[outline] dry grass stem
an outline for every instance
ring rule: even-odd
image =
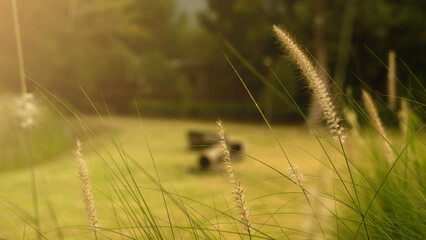
[[[389,51],[388,62],[388,70],[387,79],[388,99],[388,104],[391,109],[395,109],[396,105],[396,83],[395,78],[396,74],[395,59],[395,52],[392,50]]]
[[[24,94],[27,92],[27,88],[25,80],[25,73],[24,60],[22,46],[21,35],[19,21],[18,13],[17,4],[16,0],[12,0],[12,9],[15,34],[17,50],[19,71],[21,84],[22,93]]]
[[[325,80],[314,66],[311,61],[289,35],[289,34],[278,27],[274,25],[273,29],[277,38],[288,53],[291,58],[296,64],[306,79],[309,87],[313,93],[313,97],[319,104],[323,113],[323,115],[333,135],[335,135],[336,139],[343,141],[345,137],[344,129],[341,123],[341,119],[337,113],[330,93],[329,86],[327,85]]]
[[[76,153],[76,159],[77,157],[79,175],[82,183],[82,187],[84,200],[89,221],[93,231],[96,229],[98,221],[96,214],[95,205],[93,195],[91,189],[88,173],[88,170],[86,166],[86,162],[83,157],[81,151],[81,144],[79,140],[77,140]]]
[[[364,90],[362,90],[362,95],[364,103],[366,107],[367,112],[373,124],[382,136],[384,140],[384,146],[386,154],[386,156],[389,162],[393,162],[393,152],[389,144],[386,140],[388,140],[388,138],[385,129],[381,120],[378,114],[378,112],[370,95]]]
[[[244,193],[244,188],[241,183],[241,181],[236,178],[234,168],[231,161],[230,152],[225,140],[225,135],[223,126],[220,120],[218,119],[217,124],[219,128],[220,144],[223,149],[224,153],[224,161],[226,165],[228,175],[232,184],[234,188],[233,192],[234,198],[235,203],[239,211],[240,216],[243,223],[244,229],[248,231],[249,235],[251,233],[251,229],[250,214],[248,207],[247,208]]]

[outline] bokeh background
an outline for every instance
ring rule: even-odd
[[[99,239],[125,237],[136,239],[154,239],[143,233],[146,215],[141,202],[159,221],[162,233],[159,239],[170,239],[175,236],[171,223],[181,239],[204,238],[196,232],[207,230],[214,240],[217,229],[225,231],[223,239],[244,239],[231,194],[235,190],[229,181],[223,161],[223,149],[217,143],[217,118],[224,120],[228,145],[234,145],[232,159],[236,174],[246,188],[247,203],[253,214],[253,226],[271,235],[270,239],[319,239],[322,224],[332,239],[357,239],[358,222],[368,220],[373,239],[421,239],[425,234],[424,188],[425,158],[424,145],[426,54],[426,0],[90,0],[0,0],[0,228],[1,239],[80,239],[93,239],[94,224],[88,222],[81,187],[76,161],[86,162],[99,218]],[[286,57],[272,32],[273,24],[287,29],[321,67],[324,79],[330,78],[331,94],[348,136],[344,144],[334,140],[322,125],[321,108],[311,100],[311,93],[297,67]],[[226,58],[235,66],[273,128],[266,125]],[[190,132],[200,133],[213,141],[191,144]],[[396,54],[396,75],[386,68],[393,49]],[[361,101],[361,88],[372,95],[369,106]],[[396,85],[396,96],[388,93],[387,81]],[[351,184],[358,199],[358,205],[343,181]],[[15,34],[19,28],[22,40],[22,59],[17,48],[21,45]],[[358,239],[367,239],[367,230],[360,230]],[[370,213],[359,211],[357,205],[371,209]],[[208,167],[203,167],[202,158],[210,158]],[[296,101],[291,102],[280,81]],[[193,223],[187,212],[201,220]],[[396,107],[386,103],[391,98],[397,103]],[[309,117],[306,122],[297,106]],[[13,3],[17,4],[17,15],[13,13]],[[397,76],[396,84],[388,77]]]
[[[104,100],[112,113],[119,114],[136,114],[134,106],[136,101],[144,115],[176,117],[214,119],[218,117],[242,120],[260,120],[258,113],[224,57],[228,56],[235,65],[252,92],[261,104],[269,118],[274,121],[302,121],[295,110],[286,105],[285,94],[277,95],[272,88],[280,86],[270,69],[274,71],[306,112],[309,107],[309,95],[294,67],[282,56],[282,52],[271,32],[272,23],[283,26],[301,43],[343,89],[351,89],[355,96],[364,82],[381,94],[386,95],[386,63],[389,50],[394,49],[398,58],[397,73],[403,83],[408,86],[414,82],[411,71],[421,80],[426,77],[426,2],[417,0],[398,1],[370,0],[337,1],[333,0],[252,0],[249,4],[242,0],[94,0],[90,1],[72,0],[41,0],[37,1],[19,0],[18,4],[25,68],[30,91],[34,91],[34,81],[85,113],[94,111],[81,90],[85,91],[96,106],[104,106]],[[0,87],[2,92],[19,92],[19,76],[11,1],[0,1]]]

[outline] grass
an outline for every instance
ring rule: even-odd
[[[4,211],[0,212],[1,238],[46,239],[56,238],[97,239],[245,239],[360,239],[420,239],[426,235],[424,169],[424,125],[406,108],[401,112],[407,128],[394,137],[385,133],[372,99],[365,90],[363,93],[367,111],[350,97],[345,96],[348,106],[338,106],[356,110],[365,122],[361,125],[355,120],[350,121],[356,134],[349,135],[349,143],[342,143],[347,134],[334,101],[335,95],[325,79],[311,60],[286,32],[274,26],[276,36],[300,71],[319,106],[334,138],[313,129],[312,136],[300,127],[272,127],[231,62],[227,59],[259,111],[268,128],[240,123],[225,125],[250,142],[252,147],[244,162],[237,164],[230,157],[220,123],[221,144],[224,151],[226,167],[234,189],[223,171],[197,171],[196,153],[188,153],[184,134],[192,128],[213,129],[212,125],[200,122],[150,119],[106,118],[101,117],[84,119],[68,108],[75,117],[74,131],[84,139],[82,150],[79,142],[74,157],[70,152],[53,162],[35,165],[33,148],[40,139],[32,139],[27,124],[22,125],[26,138],[30,172],[18,169],[4,173],[4,181],[0,182],[0,206]],[[23,96],[27,94],[16,7],[14,12]],[[78,183],[76,158],[79,163],[80,175],[83,185],[83,201]],[[40,94],[57,110],[45,94],[52,95],[38,84]],[[24,123],[34,123],[28,107],[25,112]],[[385,155],[377,145],[377,136],[385,145]],[[296,108],[301,110],[277,77]],[[248,188],[243,189],[240,178]],[[85,217],[86,213],[89,217],[89,225]],[[89,126],[99,126],[95,130]]]
[[[200,231],[194,233],[190,229],[205,228],[212,239],[238,239],[244,235],[232,198],[233,188],[225,171],[200,171],[197,167],[197,154],[187,149],[186,134],[189,129],[217,131],[215,121],[209,122],[162,119],[140,119],[128,117],[113,117],[102,120],[97,117],[82,118],[90,126],[96,126],[96,136],[84,140],[82,153],[87,163],[99,220],[98,238],[120,239],[120,234],[139,239],[146,233],[132,230],[126,218],[135,215],[143,216],[141,210],[133,200],[134,194],[123,187],[117,180],[131,179],[129,174],[114,178],[108,170],[109,165],[116,174],[127,169],[120,160],[119,146],[124,146],[125,151],[136,161],[136,166],[128,158],[133,184],[130,180],[128,186],[138,185],[148,209],[155,219],[164,239],[188,239],[205,238]],[[295,239],[322,238],[313,215],[298,186],[283,178],[280,173],[291,175],[280,149],[268,128],[260,124],[245,124],[229,121],[226,125],[227,133],[237,136],[249,143],[248,155],[240,162],[234,162],[235,171],[244,184],[247,203],[250,209],[254,232],[253,239]],[[361,220],[354,213],[351,201],[327,161],[325,154],[315,137],[303,125],[285,126],[276,125],[273,129],[292,162],[305,177],[304,186],[326,234],[335,238],[347,239],[354,235]],[[36,166],[40,210],[41,228],[44,237],[48,239],[93,239],[93,233],[88,223],[74,154],[71,149],[55,160]],[[413,179],[400,162],[388,177],[390,181],[384,184],[369,212],[367,225],[370,230],[372,239],[386,239],[386,228],[394,227],[409,237],[422,232],[409,233],[422,228],[424,223],[415,221],[424,214],[421,210],[418,216],[409,214],[403,209],[414,209],[422,204],[421,195],[424,190]],[[31,227],[31,211],[30,184],[27,168],[4,171],[0,185],[0,238],[6,239],[33,238],[37,235]],[[348,152],[357,167],[354,175],[364,212],[379,186],[389,168],[385,160],[387,155],[373,149],[382,149],[382,142],[374,140],[375,133],[373,129],[364,129],[361,133],[365,138],[349,139]],[[344,172],[346,168],[344,160],[333,146],[320,136],[327,152],[335,162],[346,183],[350,187],[350,179]],[[149,179],[137,165],[141,166],[152,176],[157,172],[166,193],[167,212],[159,187]],[[422,167],[408,162],[415,175],[422,178]],[[329,211],[334,212],[337,208],[339,232],[336,236],[336,219]],[[408,189],[420,194],[406,197],[402,194]],[[389,130],[388,135],[394,141],[400,133]],[[169,194],[185,205],[185,209],[171,200]],[[117,189],[121,194],[121,202],[114,193]],[[425,152],[409,152],[421,157]],[[405,144],[401,142],[396,148],[401,150]],[[132,207],[123,208],[122,201]],[[396,211],[400,219],[392,219]],[[358,238],[364,239],[365,235],[360,232]],[[150,150],[156,165],[155,169],[151,158]],[[198,220],[188,221],[188,215]],[[361,153],[356,149],[368,149]],[[389,197],[393,202],[389,206]],[[405,226],[396,226],[404,222]],[[371,231],[377,227],[380,231]],[[279,173],[270,168],[278,169]]]
[[[235,122],[226,122],[227,132],[247,141],[250,147],[248,154],[242,162],[233,162],[234,171],[244,184],[245,203],[250,209],[251,221],[249,231],[243,230],[239,214],[232,197],[233,188],[224,170],[198,171],[197,153],[188,151],[186,134],[190,129],[218,131],[214,122],[116,117],[80,117],[76,119],[67,118],[68,122],[82,125],[74,130],[82,137],[82,154],[89,170],[99,222],[95,232],[88,222],[82,195],[75,154],[70,150],[55,160],[42,162],[34,167],[41,227],[37,227],[31,213],[30,180],[27,169],[6,170],[2,176],[4,181],[0,182],[0,214],[1,238],[10,239],[40,237],[44,239],[118,239],[241,239],[246,238],[259,239],[416,239],[425,234],[424,210],[417,210],[424,203],[424,125],[408,110],[408,130],[388,129],[385,140],[363,107],[354,103],[360,113],[360,122],[352,120],[353,128],[345,144],[339,144],[325,132],[317,131],[314,136],[305,126],[268,126]],[[384,139],[395,155],[391,160],[383,150]],[[296,177],[304,174],[303,183]],[[42,234],[35,234],[39,228]]]
[[[200,172],[197,168],[197,154],[187,150],[186,133],[188,129],[201,129],[217,131],[214,123],[171,120],[149,119],[141,122],[134,118],[116,118],[106,119],[108,127],[130,154],[151,173],[155,173],[144,138],[146,135],[158,169],[164,188],[199,202],[204,203],[226,212],[228,208],[233,208],[229,195],[232,189],[225,174],[220,172]],[[37,166],[36,172],[39,177],[39,197],[43,232],[48,231],[46,235],[51,238],[56,235],[49,212],[45,203],[49,201],[54,209],[59,222],[62,227],[65,236],[73,237],[82,233],[91,238],[87,224],[75,162],[71,152],[67,152],[52,163]],[[296,189],[274,173],[250,158],[235,164],[236,172],[244,172],[243,179],[246,186],[248,203],[255,214],[264,214],[255,217],[258,223],[269,218],[264,210],[265,204],[270,212],[274,212],[287,202],[282,196],[285,192]],[[0,183],[0,190],[5,211],[1,211],[0,223],[1,229],[0,237],[10,239],[22,237],[24,224],[15,214],[9,212],[16,210],[6,202],[11,201],[24,210],[30,212],[30,201],[28,201],[28,172],[24,169],[7,172],[1,177],[5,180]],[[278,126],[276,130],[279,138],[289,149],[289,153],[307,177],[307,184],[317,182],[317,171],[323,167],[309,155],[317,156],[321,155],[321,148],[315,144],[315,139],[301,126]],[[227,123],[228,134],[241,136],[250,146],[249,155],[259,158],[278,169],[288,169],[281,158],[280,151],[267,129],[260,125],[251,124]],[[104,164],[97,153],[86,144],[83,153],[88,164],[101,227],[116,226],[111,205],[112,189],[107,179]],[[154,214],[165,217],[164,205],[157,187],[141,172],[136,169],[132,174],[141,188],[144,196]],[[93,139],[94,146],[106,157],[106,150],[118,158],[110,137],[105,132]],[[173,205],[169,206],[176,222],[184,221],[185,217]],[[291,207],[291,203],[282,214],[297,215],[298,208]],[[194,204],[213,217],[215,212],[199,204]],[[89,118],[90,124],[101,124],[99,118]],[[314,146],[306,153],[300,149],[307,145]],[[287,220],[281,225],[296,225],[293,220]],[[27,227],[26,233],[31,236],[31,227]],[[115,212],[123,218],[123,212]]]

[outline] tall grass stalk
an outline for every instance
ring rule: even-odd
[[[306,79],[309,87],[313,94],[314,99],[318,102],[322,110],[325,119],[333,135],[335,135],[337,140],[344,141],[345,136],[344,133],[344,127],[342,126],[340,117],[335,108],[329,88],[325,80],[308,58],[290,36],[287,32],[274,25],[273,30],[277,38],[289,54],[291,58],[296,64]]]
[[[252,100],[258,110],[264,121],[273,135],[273,136],[285,158],[290,167],[291,171],[292,172],[296,175],[296,171],[293,167],[293,165],[290,160],[287,154],[272,127],[261,109],[242,78],[237,71],[232,63],[229,59],[229,58],[225,56],[225,57],[237,76]],[[325,233],[322,227],[318,217],[312,205],[311,201],[308,196],[308,192],[304,187],[300,187],[297,183],[298,182],[294,182],[292,178],[287,176],[287,175],[281,173],[282,177],[283,176],[292,182],[299,187],[303,194],[315,218],[319,228],[321,230],[322,236],[326,239]]]
[[[86,161],[85,161],[81,152],[81,141],[77,140],[75,153],[76,155],[76,159],[78,164],[78,168],[79,176],[81,181],[83,194],[83,197],[86,209],[87,215],[91,228],[94,233],[95,239],[97,239],[97,231],[96,231],[98,220],[95,208],[95,204],[92,192],[88,174],[88,170],[86,165]]]
[[[326,74],[320,74],[318,70],[307,56],[301,49],[287,32],[274,25],[273,30],[277,38],[287,52],[289,56],[302,73],[307,81],[308,86],[312,92],[314,98],[319,104],[323,112],[323,115],[332,133],[338,141],[340,145],[342,154],[345,159],[346,164],[354,191],[357,202],[353,199],[348,189],[347,190],[349,195],[352,199],[358,212],[362,219],[368,239],[369,238],[364,216],[362,213],[361,203],[355,181],[353,176],[348,157],[347,157],[343,143],[346,136],[345,134],[345,130],[341,122],[340,114],[337,113],[335,105],[333,101],[331,91],[324,77]],[[339,175],[338,170],[334,171]]]
[[[324,145],[320,140],[319,136],[313,130],[313,133],[318,142],[332,167],[333,173],[333,177],[336,173],[340,183],[344,186],[346,192],[356,208],[357,213],[361,216],[363,225],[364,225],[367,236],[368,234],[366,225],[365,218],[360,207],[360,202],[357,193],[356,187],[350,169],[349,165],[349,161],[345,153],[342,153],[345,158],[347,167],[349,170],[351,181],[357,197],[358,204],[352,195],[347,185],[347,182],[343,178],[343,174],[337,168],[335,160],[332,160]],[[271,70],[275,77],[280,84],[283,89],[287,94],[298,110],[298,111],[303,118],[308,124],[312,129],[312,125],[309,122],[307,117],[300,108],[296,102],[282,82],[275,73]],[[339,223],[340,223],[350,230],[348,226],[342,221],[338,215],[337,210],[336,203],[341,201],[335,197],[335,191],[333,197],[335,204],[335,209],[334,213],[330,211],[331,214],[335,217],[337,225],[336,230],[337,230],[337,234],[339,237]],[[335,189],[337,185],[333,184],[333,188]],[[341,141],[340,142],[343,150],[343,145]],[[315,159],[319,160],[318,158]],[[333,181],[334,183],[334,176]]]
[[[29,165],[30,173],[31,189],[33,205],[34,213],[35,224],[38,233],[36,238],[41,239],[41,230],[39,212],[39,206],[38,202],[37,189],[35,169],[35,163],[32,151],[32,146],[30,130],[24,126],[25,143],[28,154]],[[22,96],[24,99],[27,95],[26,75],[25,73],[24,60],[22,46],[21,34],[19,20],[17,2],[16,0],[11,0],[12,6],[12,11],[17,50],[18,60],[19,73]]]
[[[383,146],[385,151],[386,157],[389,163],[392,163],[394,159],[393,160],[394,157],[392,149],[389,144],[387,135],[385,129],[381,120],[378,113],[377,109],[374,104],[373,100],[369,94],[364,90],[362,90],[362,94],[363,100],[364,101],[367,112],[374,126],[382,137],[383,139]]]
[[[220,144],[223,149],[224,155],[224,161],[226,165],[228,175],[232,184],[234,188],[233,192],[234,196],[234,199],[236,206],[239,210],[240,217],[244,228],[248,233],[251,240],[251,229],[250,212],[247,206],[246,201],[244,195],[244,188],[242,185],[240,180],[236,177],[234,168],[231,160],[230,153],[229,149],[225,140],[225,131],[223,126],[220,120],[218,120],[217,123],[219,130]]]
[[[27,152],[28,159],[29,165],[30,175],[31,193],[34,212],[34,224],[36,228],[38,233],[37,235],[37,239],[41,239],[41,231],[40,220],[39,207],[36,178],[35,167],[35,162],[34,157],[32,152],[32,148],[31,135],[29,129],[25,128],[24,130],[25,140],[25,145]]]
[[[17,4],[16,0],[11,0],[12,4],[12,8],[14,27],[15,35],[16,39],[16,43],[18,58],[19,75],[20,77],[21,89],[23,94],[27,93],[27,88],[25,79],[25,75],[24,60],[22,47],[21,34],[19,22],[18,11]]]
[[[395,109],[396,105],[396,80],[395,78],[396,74],[395,57],[395,53],[394,49],[389,51],[388,60],[388,69],[387,80],[388,100],[388,104],[391,109]]]

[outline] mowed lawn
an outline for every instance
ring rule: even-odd
[[[239,219],[232,198],[232,187],[224,170],[199,171],[198,167],[199,152],[190,151],[188,147],[187,134],[188,130],[218,131],[215,121],[198,121],[155,119],[141,119],[126,117],[103,118],[91,117],[85,119],[93,131],[94,136],[81,138],[83,148],[82,152],[88,166],[100,227],[109,230],[100,230],[102,238],[120,239],[119,233],[133,236],[134,232],[125,209],[113,190],[121,189],[130,205],[136,205],[127,189],[129,185],[136,191],[132,176],[141,194],[166,235],[170,233],[167,211],[159,187],[148,178],[141,169],[135,166],[131,159],[135,161],[157,180],[157,172],[164,189],[168,192],[208,229],[218,238],[222,235],[231,239],[239,236],[228,232],[241,231],[241,225],[232,220],[229,215]],[[245,195],[251,214],[254,227],[277,238],[283,237],[283,229],[305,229],[311,226],[311,230],[316,231],[311,212],[298,188],[274,170],[249,157],[245,157],[240,161],[235,162],[235,173],[245,187]],[[55,160],[36,166],[36,173],[42,234],[48,239],[57,239],[60,233],[67,239],[93,239],[87,220],[74,151],[67,151]],[[35,234],[29,214],[33,214],[29,172],[28,168],[1,173],[0,190],[0,239],[34,239]],[[273,125],[274,130],[290,161],[304,173],[306,187],[314,193],[317,188],[327,182],[332,176],[320,162],[327,160],[318,142],[305,126]],[[262,123],[243,123],[223,121],[227,133],[246,142],[248,146],[247,154],[288,175],[289,164],[270,130]],[[184,211],[165,194],[170,219],[176,227],[181,227],[175,234],[177,239],[192,239],[185,226],[191,226]],[[333,158],[336,154],[324,140],[328,152]],[[127,161],[131,174],[127,172],[123,161]],[[287,230],[290,237],[293,231]],[[270,227],[279,225],[284,228]],[[129,181],[126,186],[124,179]],[[141,210],[134,208],[136,213]],[[157,168],[154,168],[153,159]]]

